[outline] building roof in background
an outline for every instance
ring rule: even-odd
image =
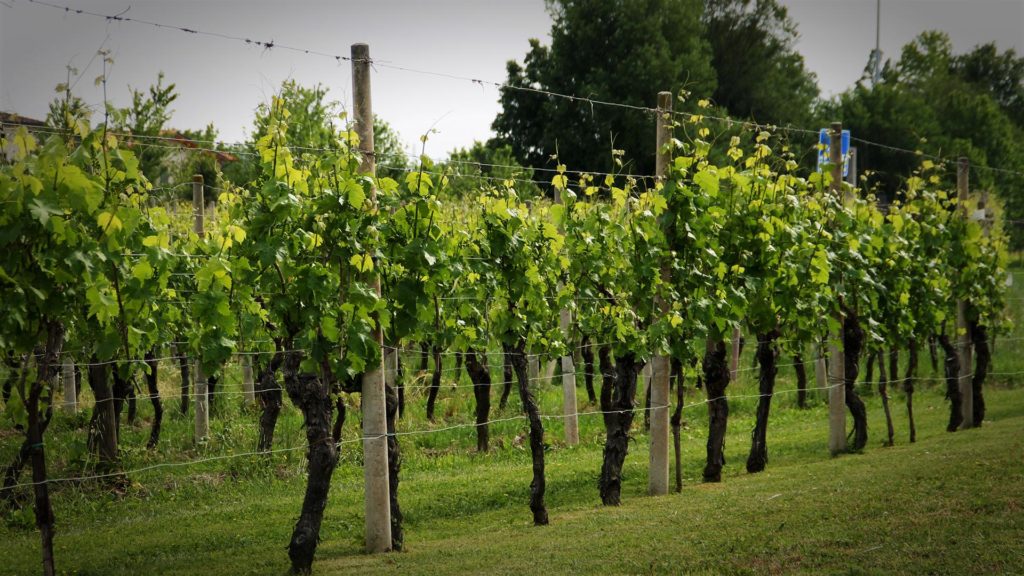
[[[23,116],[13,113],[0,111],[0,122],[11,124],[21,125],[31,127],[45,127],[46,125],[45,121],[41,121],[36,119]]]
[[[31,128],[41,128],[46,126],[46,122],[14,113],[0,111],[0,122],[5,124],[23,126]],[[195,149],[200,147],[198,143],[185,136],[182,132],[172,129],[161,131],[160,136],[164,140],[175,143],[182,147]],[[228,152],[213,150],[208,150],[209,154],[213,155],[220,164],[234,162],[238,160],[237,156]],[[128,136],[126,140],[130,146],[132,137]]]
[[[179,131],[172,129],[160,131],[160,137],[176,143],[185,148],[199,148],[198,143],[188,138]],[[213,150],[208,150],[209,153],[213,155],[220,164],[234,162],[238,160],[237,156],[228,152]]]

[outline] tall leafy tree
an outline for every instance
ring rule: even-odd
[[[654,162],[654,116],[634,109],[591,105],[585,101],[550,96],[543,91],[653,108],[657,92],[687,90],[700,95],[710,95],[715,87],[715,75],[711,65],[711,50],[703,35],[701,20],[703,2],[696,0],[550,0],[547,7],[553,19],[550,47],[532,39],[523,64],[510,60],[507,67],[509,87],[501,91],[502,110],[492,125],[500,140],[510,145],[519,161],[531,167],[546,165],[555,153],[563,163],[586,170],[652,172]],[[620,167],[612,150],[625,150],[626,165]]]
[[[336,147],[336,134],[341,128],[346,115],[339,101],[328,98],[328,89],[320,85],[304,86],[292,80],[285,80],[274,98],[287,121],[287,140],[298,160],[305,154],[316,154]],[[260,171],[257,153],[257,143],[266,136],[272,123],[272,106],[262,102],[256,109],[252,133],[246,142],[231,151],[240,155],[240,161],[233,163],[224,170],[225,177],[233,183],[244,186],[257,179]],[[397,177],[407,166],[408,160],[399,135],[387,122],[375,116],[374,122],[375,140],[375,152],[380,165],[378,171],[381,176]]]
[[[967,156],[975,166],[981,165],[1015,171],[1024,170],[1024,146],[1019,145],[1023,127],[1016,123],[1013,116],[1023,93],[1020,83],[1022,65],[1011,51],[999,56],[993,45],[984,45],[965,55],[955,55],[949,37],[943,32],[927,31],[903,47],[899,60],[886,62],[880,84],[871,87],[862,82],[823,108],[840,119],[857,135],[893,146],[945,157]],[[899,196],[902,184],[917,167],[919,160],[914,154],[867,145],[859,150],[860,170],[869,172],[868,185],[890,200]],[[972,189],[1010,190],[1020,185],[1021,176],[984,170],[972,171]],[[1005,203],[1009,218],[1024,218],[1024,200],[1006,194]],[[1018,246],[1024,243],[1024,236],[1018,232],[1012,236]]]
[[[173,114],[170,106],[177,99],[176,85],[172,83],[165,85],[163,72],[159,72],[156,82],[145,91],[130,89],[132,104],[122,109],[110,108],[112,128],[138,136],[159,136]],[[157,182],[168,172],[165,160],[170,149],[162,146],[151,146],[141,145],[137,154],[141,171],[151,182]]]
[[[803,57],[793,46],[798,37],[797,26],[788,15],[787,9],[776,0],[718,0],[706,3],[704,17],[706,39],[712,50],[712,64],[717,75],[717,85],[713,97],[716,104],[727,109],[731,115],[770,123],[802,125],[811,119],[813,105],[819,94],[815,75],[806,69]]]

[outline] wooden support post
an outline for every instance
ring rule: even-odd
[[[389,346],[384,352],[385,383],[395,387],[397,390],[398,380],[398,362],[399,358],[397,349]]]
[[[194,217],[193,230],[201,239],[204,235],[204,216],[205,212],[204,199],[204,177],[200,174],[193,175],[193,211]]]
[[[845,451],[847,447],[846,440],[846,421],[845,366],[842,343],[842,329],[843,315],[840,311],[835,315],[840,327],[838,334],[829,334],[829,357],[827,382],[829,403],[829,451],[834,455]],[[837,196],[843,195],[843,181],[842,174],[843,162],[841,145],[842,137],[842,123],[832,123],[830,138],[830,160],[832,173],[831,190]]]
[[[197,358],[195,362],[194,373],[194,397],[195,415],[194,440],[196,443],[205,442],[209,437],[209,417],[208,394],[208,383],[207,376],[203,370],[201,358]]]
[[[208,387],[207,377],[202,368],[202,357],[201,352],[196,354],[194,376],[194,400],[195,412],[194,441],[198,443],[206,441],[209,437],[209,420]],[[195,174],[193,178],[193,205],[194,221],[193,230],[202,240],[205,236],[204,221],[204,180],[202,174]]]
[[[827,352],[825,345],[820,342],[814,345],[815,363],[815,378],[816,386],[820,391],[815,393],[815,397],[820,399],[823,391],[828,397],[828,392],[827,388],[828,384],[827,362],[826,358]]]
[[[363,438],[365,498],[365,543],[367,552],[374,553],[390,551],[392,543],[390,509],[383,343],[383,336],[378,316],[374,311],[374,341],[382,352],[380,362],[368,367],[362,378],[361,398]],[[370,57],[368,44],[351,45],[354,117],[361,155],[360,173],[375,177],[375,157],[370,72]],[[377,271],[380,267],[374,266],[369,279],[370,283],[377,295],[381,295],[380,280]],[[376,187],[371,185],[369,199],[371,203],[376,203]]]
[[[857,147],[851,146],[849,149],[849,159],[848,164],[849,168],[847,176],[845,180],[851,187],[856,188],[858,175],[857,164],[857,156],[858,152]]]
[[[573,350],[568,350],[566,355],[561,357],[562,386],[563,390],[563,428],[566,445],[578,445],[579,439],[578,410],[576,392],[576,373],[572,354]],[[570,339],[571,325],[571,315],[569,310],[561,309],[559,319],[560,328],[567,343]],[[565,204],[559,189],[555,191],[555,204]]]
[[[651,391],[649,470],[649,495],[663,495],[669,492],[669,411],[669,396],[671,365],[669,356],[662,354],[654,357],[649,365],[652,366],[652,377],[647,381]],[[672,134],[672,92],[659,92],[656,140],[656,176],[660,179],[664,179],[672,155],[669,146]],[[660,314],[668,314],[668,303],[659,297],[656,302]],[[661,267],[662,280],[668,282],[670,272],[666,262]]]
[[[252,355],[245,353],[240,355],[242,374],[243,405],[248,406],[254,406],[256,401],[255,397],[254,378],[252,363]]]
[[[972,381],[973,353],[967,318],[967,308],[969,303],[961,298],[957,303],[956,336],[960,360],[960,368],[958,386],[960,391],[963,420],[960,429],[966,429],[974,426],[973,392]],[[969,159],[961,156],[958,161],[957,174],[958,202],[958,212],[962,218],[967,219],[967,203],[969,199]]]
[[[62,407],[64,411],[73,414],[77,413],[77,401],[76,378],[73,359],[69,356],[65,356],[62,367],[63,395],[63,400]]]
[[[563,398],[564,434],[566,445],[577,445],[579,441],[578,411],[576,393],[576,374],[571,352],[561,357]],[[563,333],[568,337],[570,329],[570,310],[560,310],[560,326]]]

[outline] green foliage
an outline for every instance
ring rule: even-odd
[[[539,198],[542,194],[541,189],[531,181],[535,175],[533,169],[519,165],[510,145],[491,140],[485,144],[477,141],[470,148],[453,150],[445,163],[452,175],[452,181],[449,188],[452,196],[456,198],[464,198],[474,195],[479,187],[480,180],[485,180],[495,185],[507,179],[516,181],[517,196],[529,200]]]
[[[843,120],[844,127],[873,141],[943,157],[967,156],[972,163],[1012,171],[1024,171],[1024,147],[1020,144],[1024,135],[1020,103],[1023,95],[1024,62],[1011,51],[999,54],[993,45],[983,45],[966,54],[954,54],[951,41],[945,33],[931,31],[923,33],[903,48],[899,60],[886,63],[880,83],[870,87],[861,82],[823,110]],[[915,155],[871,146],[858,149],[860,168],[867,171],[865,187],[875,190],[890,202],[898,197],[906,179],[917,169],[919,160]],[[1003,199],[1010,219],[1024,219],[1024,205],[1016,194],[1006,192],[1020,186],[1021,176],[990,170],[971,170],[971,189],[991,189],[1004,191]],[[1024,242],[1024,231],[1018,227],[1011,231],[1013,245],[1019,248]],[[952,171],[946,183],[952,186]]]
[[[164,73],[159,72],[156,83],[149,87],[147,93],[130,87],[132,105],[122,109],[110,108],[112,128],[120,132],[143,137],[161,136],[163,131],[173,112],[169,107],[178,97],[175,84],[164,85]],[[160,182],[166,179],[169,167],[165,164],[170,150],[165,146],[152,146],[147,142],[137,141],[140,169],[150,182]]]
[[[819,95],[815,75],[806,69],[802,55],[797,52],[794,45],[798,37],[796,25],[789,17],[787,9],[776,0],[720,0],[706,3],[704,12],[705,36],[712,50],[712,64],[717,75],[717,85],[713,97],[715,104],[726,108],[732,116],[783,125],[807,126],[812,117],[812,107]]]
[[[710,95],[716,87],[710,48],[702,33],[701,16],[704,3],[696,0],[603,0],[593,1],[559,0],[547,4],[553,17],[550,48],[533,39],[522,65],[512,60],[507,66],[508,85],[524,89],[502,89],[501,96],[502,109],[492,126],[501,142],[509,144],[520,162],[530,167],[543,167],[555,153],[563,163],[586,170],[607,171],[617,170],[613,150],[627,150],[631,159],[626,169],[632,173],[650,174],[654,168],[654,119],[635,110],[604,107],[597,111],[584,102],[552,97],[528,90],[533,89],[651,108],[659,90],[676,92],[684,88],[700,95]]]
[[[197,272],[197,278],[239,297],[248,314],[256,314],[287,347],[306,350],[308,371],[329,365],[335,374],[355,375],[380,359],[380,351],[373,338],[374,311],[387,320],[385,305],[368,281],[379,251],[372,225],[378,213],[376,205],[369,200],[372,180],[358,173],[357,138],[352,130],[335,131],[322,145],[333,152],[307,156],[300,163],[289,147],[289,117],[285,100],[275,98],[265,133],[256,144],[261,162],[259,178],[252,189],[242,189],[221,201],[229,202],[231,218],[243,227],[227,227],[222,237],[210,237],[205,244],[212,252],[233,245],[235,258],[229,265],[211,258],[207,266],[213,270]],[[226,323],[218,323],[222,344],[230,333]],[[196,314],[195,321],[203,321],[203,314]]]

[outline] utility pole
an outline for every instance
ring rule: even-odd
[[[872,86],[877,85],[880,81],[882,53],[880,49],[881,0],[876,0],[876,44],[871,56],[873,66],[872,73]]]

